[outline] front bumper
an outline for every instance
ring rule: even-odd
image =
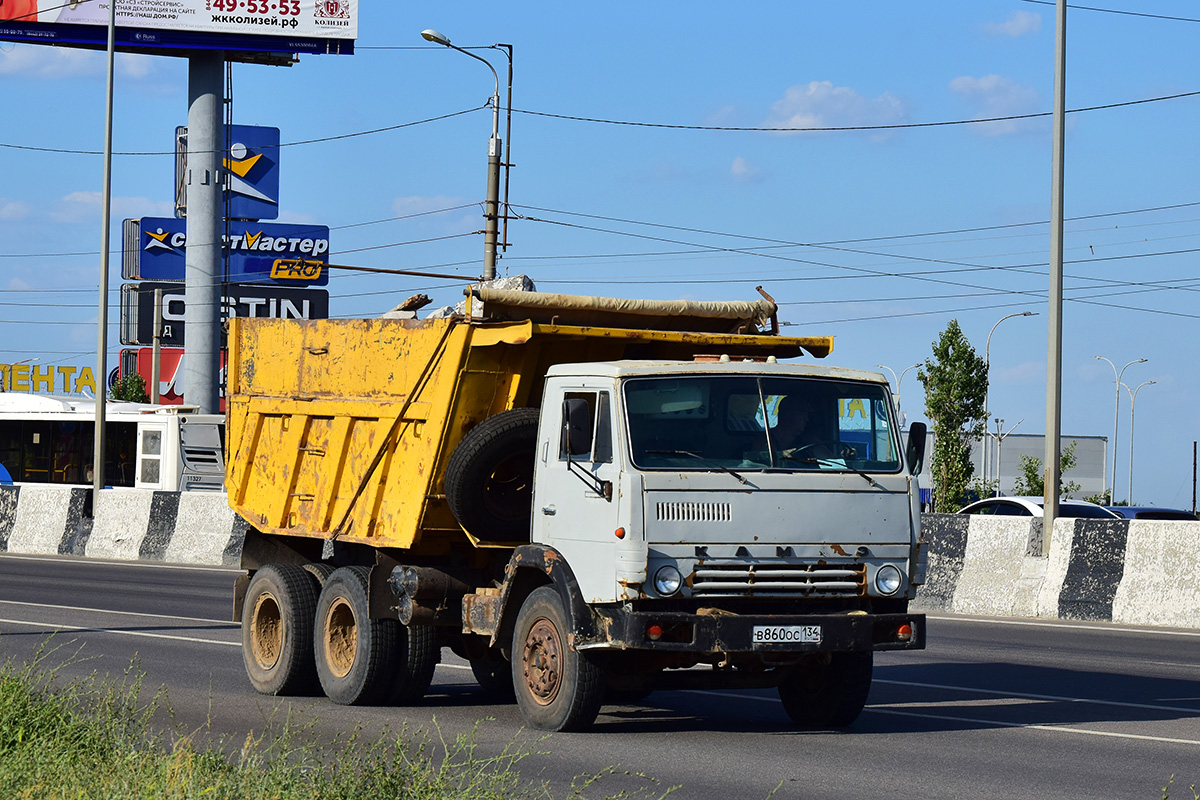
[[[841,612],[795,615],[743,614],[713,610],[709,613],[633,611],[622,608],[596,608],[596,637],[577,643],[578,649],[610,649],[703,654],[742,653],[860,652],[882,650],[917,650],[925,648],[925,614],[875,614],[860,612]],[[756,626],[820,627],[819,642],[753,642],[753,632]],[[652,638],[649,631],[653,625],[661,632],[658,639]],[[907,625],[911,632],[905,635],[902,627]]]

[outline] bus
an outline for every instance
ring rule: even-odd
[[[109,402],[105,410],[105,486],[172,491],[224,491],[224,416],[197,414],[195,407]],[[95,400],[0,392],[0,484],[28,483],[93,486]]]

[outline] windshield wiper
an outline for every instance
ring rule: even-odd
[[[742,476],[733,470],[725,466],[714,463],[709,459],[702,455],[691,451],[679,450],[645,450],[645,454],[682,455],[689,456],[705,462],[710,466],[729,474],[735,478],[745,486],[749,482]]]
[[[799,463],[820,466],[824,463],[831,464],[852,472],[864,478],[873,488],[878,486],[878,483],[866,473],[848,465],[844,461],[836,459],[822,459],[811,457],[800,458],[784,454],[783,459],[791,461],[795,461]]]

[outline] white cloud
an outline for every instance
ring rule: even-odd
[[[41,79],[61,79],[103,73],[103,56],[95,52],[75,48],[29,45],[17,46],[6,52],[0,50],[0,75],[16,75]]]
[[[27,216],[29,212],[29,208],[25,203],[18,201],[0,198],[0,221],[12,221],[21,219]]]
[[[852,88],[835,86],[829,81],[815,81],[807,84],[789,87],[782,98],[772,105],[770,116],[764,125],[768,127],[804,128],[891,124],[903,121],[906,112],[900,100],[890,93],[884,93],[873,99],[862,96]]]
[[[278,216],[275,222],[281,223],[301,225],[318,225],[316,218],[311,214],[284,209],[280,209]]]
[[[74,48],[33,45],[24,46],[18,45],[7,51],[0,51],[0,76],[9,75],[44,80],[62,80],[87,76],[102,77],[105,73],[105,57],[103,53]],[[115,68],[118,77],[134,81],[143,91],[148,89],[161,93],[181,91],[180,77],[171,73],[164,77],[159,58],[143,54],[118,53],[115,57]]]
[[[99,222],[102,210],[102,196],[100,192],[74,192],[63,197],[49,215],[53,220],[66,223]],[[170,201],[152,201],[146,198],[120,197],[112,197],[110,213],[114,220],[147,216],[169,217],[174,215],[174,204]]]
[[[735,181],[744,182],[752,182],[761,180],[762,176],[761,170],[757,167],[747,162],[745,158],[738,156],[733,161],[731,166],[730,173]]]
[[[949,88],[977,109],[976,118],[990,118],[1034,113],[1040,110],[1040,94],[1032,87],[1020,84],[1006,77],[993,74],[981,77],[961,76],[950,81]],[[972,126],[977,131],[989,136],[1005,135],[1030,130],[1032,126],[1028,120],[1005,120]]]
[[[392,213],[398,217],[416,217],[400,223],[406,225],[416,225],[419,229],[430,230],[441,234],[460,233],[481,228],[483,224],[482,215],[483,209],[481,204],[470,203],[462,197],[436,196],[416,196],[398,197],[392,201]],[[440,213],[430,213],[452,208],[457,210]]]
[[[1030,361],[1005,369],[997,370],[997,378],[996,383],[1027,385],[1036,383],[1045,380],[1046,372],[1046,366],[1044,361]]]
[[[464,204],[463,198],[439,196],[412,196],[396,198],[392,204],[392,212],[398,216],[406,216],[436,211],[443,209],[456,207]]]
[[[13,277],[8,281],[6,289],[14,291],[19,290],[27,290],[33,288],[30,284],[18,277]]]
[[[115,67],[118,73],[124,76],[136,79],[143,79],[152,75],[155,67],[156,61],[153,57],[143,54],[120,53],[115,56]]]
[[[1014,37],[1035,33],[1041,30],[1042,18],[1039,13],[1027,11],[1015,11],[1004,23],[991,23],[984,26],[985,31],[991,35]]]

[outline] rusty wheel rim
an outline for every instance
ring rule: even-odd
[[[350,671],[355,661],[357,646],[357,624],[352,607],[343,598],[338,598],[331,605],[326,615],[324,627],[323,646],[326,664],[333,675],[343,679]]]
[[[250,642],[252,654],[257,665],[264,670],[270,670],[276,665],[282,652],[284,629],[282,614],[278,601],[270,592],[263,592],[257,599],[251,616],[250,627]]]
[[[538,618],[531,627],[525,641],[523,652],[523,667],[526,686],[532,699],[540,705],[544,706],[554,702],[562,682],[562,645],[558,630],[547,618]]]

